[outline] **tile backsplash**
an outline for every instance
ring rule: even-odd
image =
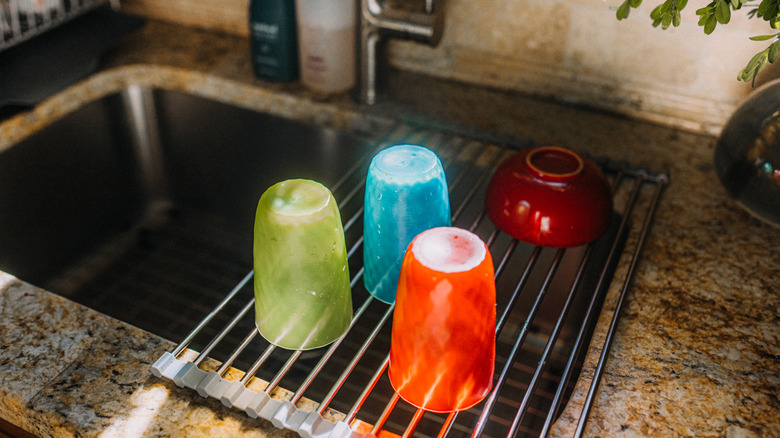
[[[691,1],[685,10],[680,27],[663,30],[651,27],[650,12],[662,0],[648,0],[626,20],[617,22],[613,8],[621,4],[619,0],[446,0],[444,33],[441,43],[434,48],[403,41],[393,41],[388,49],[391,65],[398,68],[453,80],[541,96],[615,112],[682,128],[716,134],[742,99],[752,90],[750,85],[736,80],[736,76],[754,54],[769,44],[748,40],[750,36],[770,33],[771,29],[761,20],[747,18],[744,11],[735,12],[729,25],[720,27],[707,37],[698,25],[695,10],[708,4],[709,0]],[[122,5],[125,10],[155,18],[241,35],[247,35],[248,0],[123,0]],[[425,0],[396,0],[388,3],[403,7],[418,3],[422,5]]]

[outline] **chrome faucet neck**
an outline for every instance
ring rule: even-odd
[[[378,96],[378,57],[379,45],[383,39],[397,38],[415,41],[432,46],[437,46],[441,38],[443,23],[443,12],[441,7],[434,9],[434,0],[426,0],[426,13],[419,13],[395,10],[388,7],[382,0],[360,0],[358,36],[359,64],[357,74],[357,100],[361,103],[371,105],[377,102]]]

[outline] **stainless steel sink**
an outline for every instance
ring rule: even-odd
[[[174,340],[183,336],[190,327],[160,327],[160,321],[175,318],[181,311],[198,313],[212,306],[251,266],[252,223],[257,199],[269,185],[287,178],[310,178],[333,185],[370,146],[357,136],[240,108],[179,92],[131,87],[88,104],[48,126],[0,154],[0,268],[27,281]],[[134,278],[124,285],[118,276],[130,274],[142,264],[155,265],[160,278]],[[119,303],[148,299],[158,295],[152,314],[133,315],[132,307]],[[180,289],[187,302],[169,299],[171,288]]]
[[[517,435],[536,435],[563,406],[562,400],[551,401],[571,356],[575,368],[585,351],[596,313],[587,312],[590,298],[603,292],[622,244],[621,212],[616,212],[613,227],[591,250],[576,248],[564,252],[527,246],[497,232],[482,212],[483,189],[493,169],[512,149],[454,134],[399,124],[368,134],[338,130],[250,110],[177,91],[133,86],[82,106],[0,153],[0,270],[178,343],[252,270],[252,229],[256,202],[267,187],[286,178],[312,178],[331,188],[343,212],[353,278],[353,299],[356,309],[369,298],[361,281],[362,185],[369,160],[378,149],[401,142],[424,144],[441,155],[450,182],[454,225],[472,229],[489,242],[496,266],[503,264],[498,279],[499,311],[506,306],[507,319],[499,336],[497,372],[506,367],[509,374],[490,420],[487,433],[505,434],[521,402],[525,410]],[[329,406],[346,413],[378,367],[389,345],[389,324],[380,324],[389,307],[372,302],[346,339],[344,348],[355,348],[376,328],[378,336],[355,370],[355,380],[348,380]],[[251,283],[188,346],[200,351],[252,297]],[[280,387],[298,388],[325,351],[315,351],[300,357],[281,377]],[[324,396],[347,364],[338,354],[306,391],[305,397],[316,400]],[[209,356],[223,362],[253,327],[253,317],[247,314]],[[392,389],[380,383],[362,407],[358,418],[369,423],[377,422]],[[267,345],[258,335],[232,364],[246,371]],[[256,376],[271,382],[290,356],[276,350]],[[479,410],[462,414],[451,430],[453,437],[468,434],[479,416]],[[385,423],[385,429],[400,434],[414,411],[408,406]],[[415,436],[436,436],[444,420],[438,418],[420,424]],[[543,383],[533,382],[530,406],[523,397],[538,367]],[[565,399],[578,375],[576,369],[560,386]],[[572,349],[581,326],[588,330],[578,349]],[[520,354],[504,365],[521,334]],[[539,364],[546,343],[552,345],[551,355]],[[570,295],[574,300],[561,318],[561,309]],[[559,334],[550,334],[559,321],[564,322]],[[575,282],[579,270],[585,274]]]

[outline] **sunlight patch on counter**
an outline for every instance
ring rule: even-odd
[[[147,429],[151,426],[168,397],[168,390],[161,386],[154,386],[147,389],[141,388],[133,394],[129,401],[132,404],[133,408],[127,416],[116,420],[98,436],[101,438],[132,438],[145,436]]]
[[[0,289],[3,289],[5,286],[14,281],[17,280],[13,275],[0,271]]]

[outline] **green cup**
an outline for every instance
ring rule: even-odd
[[[331,192],[321,184],[310,180],[294,179],[275,184],[262,195],[257,206],[254,230],[254,282],[256,322],[260,334],[272,344],[288,349],[303,350],[321,347],[333,342],[345,333],[352,319],[352,305],[346,247],[340,213]]]

